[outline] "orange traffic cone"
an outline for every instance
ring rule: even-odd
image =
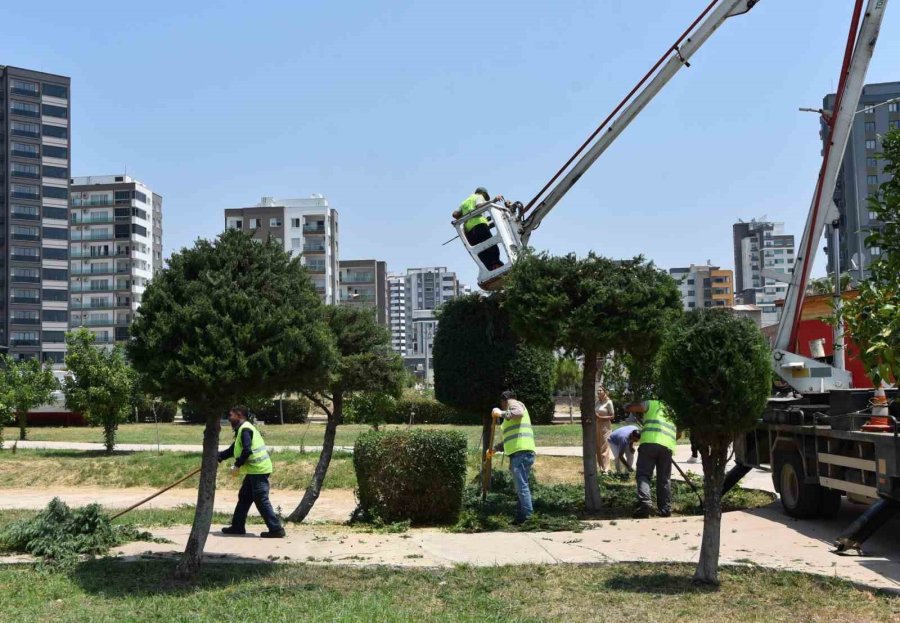
[[[872,402],[872,417],[869,418],[868,422],[861,427],[862,430],[868,432],[891,432],[893,427],[889,418],[889,410],[888,403],[883,386],[876,389]]]

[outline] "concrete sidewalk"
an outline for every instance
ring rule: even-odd
[[[339,527],[313,526],[289,526],[286,540],[264,540],[252,535],[232,538],[213,531],[206,543],[206,553],[213,558],[234,561],[280,561],[364,565],[389,565],[403,567],[437,567],[464,564],[480,566],[533,563],[540,564],[631,562],[697,562],[702,530],[702,517],[604,521],[583,532],[453,534],[434,529],[414,529],[404,534],[366,534]],[[892,522],[869,542],[868,557],[832,555],[829,543],[860,510],[846,507],[840,518],[832,521],[798,522],[786,518],[776,505],[752,511],[725,513],[722,523],[721,564],[746,564],[839,577],[854,582],[900,592],[900,522]],[[123,557],[138,557],[145,554],[178,555],[183,551],[189,531],[187,526],[153,530],[155,535],[173,541],[169,544],[131,543],[115,550]]]

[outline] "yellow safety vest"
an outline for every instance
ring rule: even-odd
[[[534,434],[527,408],[524,408],[524,413],[522,418],[517,420],[504,419],[501,426],[503,441],[504,454],[508,456],[521,451],[535,451],[535,441]]]
[[[472,194],[463,201],[459,207],[462,217],[475,210],[478,205],[486,202],[481,194]],[[482,215],[469,220],[465,223],[464,228],[465,232],[469,232],[476,226],[480,224],[488,225],[488,220],[483,214]]]
[[[648,410],[643,417],[643,426],[641,434],[640,443],[655,443],[674,451],[677,443],[677,429],[669,417],[665,405],[657,400],[649,400],[648,405]]]
[[[237,431],[234,444],[234,455],[235,459],[239,457],[243,451],[241,436],[242,430],[246,428],[250,429],[252,433],[251,448],[251,454],[247,461],[240,468],[240,474],[271,474],[273,471],[273,465],[262,437],[256,428],[248,422],[244,422]]]

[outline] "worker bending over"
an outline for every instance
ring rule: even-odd
[[[491,238],[489,222],[486,216],[483,214],[467,221],[464,226],[465,236],[470,245],[474,246]],[[473,211],[480,205],[491,200],[488,191],[483,187],[478,187],[474,193],[466,198],[452,215],[454,219],[459,219]],[[503,266],[500,260],[500,252],[498,246],[494,245],[478,253],[478,257],[488,270],[494,270]]]
[[[637,426],[631,425],[626,425],[617,429],[610,434],[608,441],[613,457],[616,473],[625,473],[634,471],[634,461],[635,449],[634,444],[638,442],[641,436],[640,430]]]
[[[502,443],[502,450],[509,459],[511,474],[517,496],[517,511],[514,523],[521,524],[533,514],[532,498],[529,484],[529,473],[535,462],[535,438],[528,411],[525,405],[517,399],[514,391],[504,391],[501,395],[499,408],[493,409],[492,416],[501,421]]]
[[[270,487],[269,477],[273,470],[273,465],[264,441],[260,433],[248,420],[248,409],[243,406],[235,406],[229,412],[228,419],[235,432],[234,443],[218,455],[218,462],[234,457],[235,461],[231,469],[232,475],[243,474],[244,477],[230,526],[224,527],[221,533],[233,535],[246,535],[246,520],[251,504],[255,504],[257,509],[268,527],[268,531],[260,534],[264,538],[284,538],[285,531],[273,508],[269,498]]]
[[[636,471],[638,507],[635,513],[635,518],[648,518],[651,513],[651,502],[650,483],[655,469],[657,482],[656,488],[659,517],[669,517],[671,513],[671,484],[672,456],[676,446],[678,432],[663,403],[657,400],[648,400],[629,404],[625,409],[637,416],[642,425]]]

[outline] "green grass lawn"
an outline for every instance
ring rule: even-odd
[[[691,585],[692,566],[639,564],[527,566],[425,570],[382,568],[323,567],[300,564],[207,564],[197,585],[181,585],[170,580],[174,564],[166,561],[124,562],[106,559],[82,563],[69,573],[48,573],[23,565],[0,567],[2,620],[14,623],[45,621],[64,623],[225,621],[306,622],[484,622],[597,621],[655,623],[710,621],[727,623],[774,622],[891,621],[900,617],[900,600],[895,596],[854,587],[843,581],[807,575],[751,568],[723,568],[719,591]]]
[[[268,445],[295,445],[318,446],[322,444],[325,426],[319,423],[263,426],[262,431]],[[103,432],[101,428],[81,427],[35,427],[28,430],[28,439],[35,441],[103,442]],[[535,426],[536,444],[543,446],[581,446],[581,426],[577,424]],[[178,423],[159,424],[159,440],[161,444],[202,444],[203,426]],[[122,424],[117,433],[117,443],[155,444],[157,440],[156,426],[152,424]],[[344,424],[337,427],[336,446],[352,446],[359,435],[371,428],[367,425]],[[459,430],[465,434],[470,448],[480,446],[481,428],[477,426],[417,425],[422,428],[444,430]],[[234,439],[230,428],[224,427],[220,436],[220,442],[227,445]],[[10,427],[5,434],[7,447],[11,445],[16,437],[16,431]],[[382,427],[388,429],[407,428],[399,424]]]

